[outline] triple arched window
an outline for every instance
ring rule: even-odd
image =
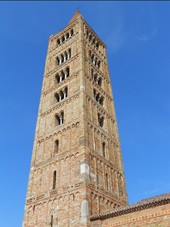
[[[99,104],[103,106],[104,101],[104,97],[98,92],[97,93],[96,89],[93,90],[94,96],[94,100],[99,103]]]
[[[98,68],[100,68],[100,63],[101,63],[99,59],[90,51],[89,52],[89,58],[92,64],[96,66]]]
[[[57,45],[60,45],[72,37],[74,33],[72,28],[70,31],[63,35],[59,38],[57,40]]]
[[[56,77],[56,82],[59,83],[68,78],[70,74],[70,70],[69,67],[64,68],[66,69],[60,71],[60,72],[56,74],[55,79]]]
[[[99,41],[95,35],[87,28],[86,27],[85,37],[88,41],[89,42],[97,49],[99,48]]]
[[[94,72],[92,68],[91,73],[92,80],[100,86],[102,85],[102,78],[99,74]]]
[[[56,61],[57,59],[57,65],[60,65],[64,63],[70,59],[71,57],[71,48],[70,48],[63,53],[58,56],[57,55]]]
[[[55,96],[55,100],[57,103],[67,98],[68,96],[68,88],[66,87],[62,89],[58,92],[54,94],[56,95],[53,96]]]

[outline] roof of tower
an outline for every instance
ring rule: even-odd
[[[71,19],[68,24],[70,24],[74,21],[80,16],[81,16],[81,15],[78,9],[77,9],[74,15]]]

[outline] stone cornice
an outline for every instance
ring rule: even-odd
[[[36,142],[40,142],[46,140],[44,139],[48,139],[53,136],[60,134],[62,132],[64,132],[71,129],[71,128],[75,128],[76,126],[76,128],[80,126],[80,122],[75,120],[74,120],[69,123],[61,125],[57,127],[54,127],[53,131],[49,133],[46,133],[46,135],[37,137],[36,140]]]
[[[52,190],[47,193],[45,193],[35,196],[30,197],[26,199],[26,205],[30,205],[29,206],[38,204],[43,203],[46,201],[48,201],[48,202],[55,199],[58,200],[62,198],[64,199],[67,196],[71,196],[71,195],[79,193],[80,195],[80,189],[85,186],[84,185],[83,182],[80,182],[73,184],[66,187],[59,188],[56,190]]]

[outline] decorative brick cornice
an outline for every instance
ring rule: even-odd
[[[36,141],[39,142],[41,142],[47,139],[48,139],[53,136],[56,136],[61,133],[71,129],[72,128],[76,128],[74,127],[78,128],[80,126],[80,122],[79,121],[75,121],[75,122],[69,124],[68,122],[68,124],[64,124],[55,128],[54,129],[52,133],[49,133],[43,136],[38,137]]]
[[[104,213],[98,214],[100,215],[94,215],[90,217],[91,221],[98,220],[102,220],[113,217],[119,216],[125,214],[131,213],[143,210],[155,207],[167,204],[170,204],[170,193],[166,193],[168,194],[162,194],[164,195],[157,196],[147,199],[141,201],[133,204],[113,210]]]

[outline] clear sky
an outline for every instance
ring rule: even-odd
[[[0,147],[1,151],[0,178],[1,182],[0,189],[0,226],[7,227],[20,227],[22,222],[32,149],[43,74],[49,36],[56,33],[65,27],[78,6],[83,16],[107,46],[108,59],[117,116],[121,145],[130,204],[146,198],[170,191],[170,23],[170,2],[69,2],[0,2]]]

